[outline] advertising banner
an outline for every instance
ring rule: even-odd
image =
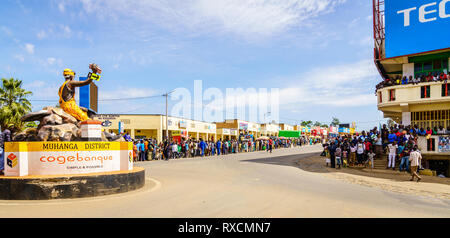
[[[239,123],[239,129],[242,130],[248,130],[248,123]]]
[[[5,176],[19,176],[60,175],[79,174],[133,170],[132,147],[132,143],[128,142],[9,142],[5,144]]]
[[[441,153],[448,152],[450,152],[450,137],[439,137],[438,151]]]
[[[181,131],[171,131],[171,135],[174,137],[177,136],[181,136]]]
[[[450,47],[450,0],[385,0],[385,42],[386,58],[396,57],[430,51],[448,48]]]
[[[222,130],[222,134],[226,135],[230,135],[231,132],[230,129],[223,128]]]
[[[185,121],[180,121],[179,123],[179,127],[182,128],[187,128],[187,122]]]

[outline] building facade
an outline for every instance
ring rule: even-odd
[[[162,141],[165,135],[166,123],[166,119],[165,115],[140,114],[141,115],[125,114],[100,114],[95,116],[95,119],[103,122],[103,124],[108,126],[103,126],[104,131],[119,133],[119,122],[122,122],[124,133],[129,133],[132,139],[150,138]],[[167,122],[168,126],[169,138],[171,138],[175,135],[186,134],[190,139],[217,140],[216,125],[213,123],[198,121],[169,116]]]
[[[389,118],[396,122],[405,126],[418,126],[419,128],[430,129],[441,127],[445,129],[450,128],[450,89],[449,80],[445,80],[450,73],[450,44],[447,31],[437,39],[429,40],[429,35],[440,29],[449,29],[450,23],[447,19],[438,19],[432,24],[428,24],[428,21],[418,21],[414,18],[408,19],[401,14],[406,8],[412,11],[411,4],[418,4],[422,1],[390,1],[373,0],[374,53],[374,62],[380,74],[382,82],[377,85],[376,93],[378,109],[383,112],[384,118]],[[419,136],[418,145],[425,160],[426,167],[450,177],[450,151],[448,144],[450,135],[442,134],[429,137]],[[411,16],[416,16],[418,12],[408,12]]]
[[[244,135],[246,134],[251,135],[255,138],[257,138],[261,136],[261,125],[257,123],[236,119],[229,119],[231,120],[226,120],[223,122],[215,122],[217,129],[225,129],[236,130],[238,136],[240,135]]]

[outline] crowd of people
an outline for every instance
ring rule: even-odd
[[[401,76],[394,77],[396,78],[391,78],[387,77],[384,81],[380,82],[376,87],[376,90],[386,87],[397,85],[404,85],[413,84],[413,85],[421,83],[434,82],[440,82],[447,83],[450,78],[450,73],[448,74],[447,74],[443,72],[437,72],[431,73],[431,72],[426,75],[427,74],[421,74],[414,77],[412,75],[408,77],[403,75],[403,79]]]
[[[4,151],[4,142],[11,142],[12,140],[11,131],[7,128],[2,131],[0,129],[0,175],[3,175],[4,173],[4,156],[5,158]]]
[[[324,150],[321,156],[327,156],[326,165],[338,169],[342,167],[369,167],[374,169],[374,159],[380,159],[387,154],[388,163],[386,169],[396,170],[396,164],[399,171],[410,171],[412,175],[411,181],[416,176],[419,182],[421,178],[418,174],[418,169],[423,169],[421,161],[422,156],[418,146],[418,137],[436,134],[445,134],[450,132],[450,130],[446,130],[441,127],[437,130],[418,128],[418,126],[411,126],[395,125],[389,128],[385,124],[380,130],[376,127],[369,131],[362,131],[361,134],[351,135],[344,135],[336,137],[323,144]]]
[[[165,160],[171,159],[216,156],[239,153],[259,151],[267,151],[268,153],[272,153],[273,149],[288,148],[310,144],[318,143],[320,140],[311,139],[305,136],[297,139],[282,139],[275,137],[264,139],[244,139],[240,137],[237,139],[220,139],[216,141],[210,140],[197,139],[167,140],[159,142],[155,139],[151,139],[147,138],[143,139],[132,140],[128,133],[124,135],[124,139],[133,142],[133,157],[134,161]]]

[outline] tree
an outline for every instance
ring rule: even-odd
[[[326,124],[322,124],[321,127],[327,128],[330,127]]]
[[[337,118],[333,117],[332,120],[331,125],[334,126],[338,126],[340,124],[340,120]]]
[[[0,88],[0,126],[3,128],[10,127],[14,131],[21,130],[24,124],[21,120],[22,116],[31,111],[31,103],[25,98],[33,94],[33,93],[22,88],[22,81],[17,79],[12,78],[8,79],[2,78],[2,84]]]
[[[310,121],[303,121],[301,122],[301,126],[310,127],[312,126],[313,122],[309,120]]]
[[[320,127],[321,125],[321,123],[317,121],[316,121],[313,126]]]

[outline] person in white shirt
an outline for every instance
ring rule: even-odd
[[[422,157],[420,153],[417,149],[417,147],[414,147],[413,151],[410,153],[410,157],[409,160],[411,163],[411,173],[412,177],[409,181],[413,181],[415,176],[419,179],[417,181],[418,183],[421,179],[421,177],[417,174],[417,170],[420,165],[421,165],[421,161]]]
[[[370,160],[371,165],[371,169],[374,169],[374,158],[376,154],[372,151],[374,150],[370,150],[368,154],[368,161],[367,159],[366,164],[368,164]]]
[[[395,159],[398,146],[395,140],[394,142],[388,145],[388,149],[389,153],[388,158],[388,164],[387,169],[391,168],[395,170]]]
[[[173,158],[177,157],[175,156],[178,155],[178,147],[177,143],[173,143],[172,148],[172,152]]]

